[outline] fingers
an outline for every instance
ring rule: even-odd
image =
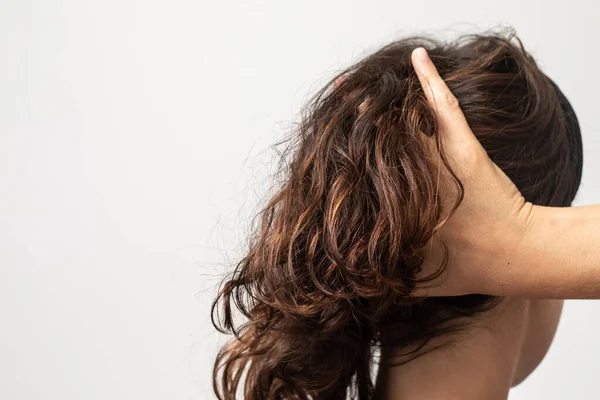
[[[411,55],[414,68],[422,87],[429,102],[436,112],[440,127],[443,131],[443,139],[462,141],[466,139],[470,140],[475,139],[461,110],[458,101],[439,74],[435,66],[427,54],[425,48],[419,47],[414,50]]]

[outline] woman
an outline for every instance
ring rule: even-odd
[[[543,74],[512,33],[505,35],[470,35],[450,44],[414,37],[390,44],[347,70],[315,96],[289,149],[291,157],[282,186],[265,208],[248,253],[225,284],[213,306],[214,323],[224,331],[233,331],[237,337],[222,349],[215,364],[215,391],[220,398],[233,399],[239,388],[247,399],[296,398],[398,398],[499,399],[536,367],[550,344],[562,308],[559,301],[527,299],[521,295],[557,297],[575,293],[558,284],[559,269],[544,266],[533,253],[543,248],[538,227],[554,209],[548,206],[570,206],[581,178],[581,142],[576,119],[560,90]],[[567,231],[572,213],[561,210],[552,225]],[[427,46],[453,91],[442,81],[434,65],[418,46]],[[378,349],[383,359],[375,391],[372,376]],[[240,310],[248,320],[236,329],[233,308]],[[564,255],[556,251],[555,265],[564,261]]]

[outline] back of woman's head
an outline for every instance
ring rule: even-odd
[[[374,346],[388,346],[416,350],[433,338],[468,326],[469,317],[494,305],[499,299],[481,295],[419,299],[411,297],[424,256],[425,246],[441,225],[445,214],[438,193],[438,171],[423,141],[423,135],[437,135],[436,119],[410,62],[412,49],[423,46],[458,100],[470,126],[494,162],[511,178],[527,200],[539,205],[568,206],[575,196],[581,176],[582,150],[576,118],[558,88],[543,74],[512,32],[502,34],[468,35],[450,43],[415,37],[393,42],[341,73],[342,78],[325,86],[310,103],[290,145],[290,159],[285,168],[285,182],[263,210],[246,255],[223,286],[213,306],[213,321],[223,332],[234,332],[237,336],[222,349],[216,361],[214,375],[215,390],[220,398],[233,399],[238,388],[247,399],[296,398],[371,398],[373,389],[371,374]],[[239,310],[248,321],[237,327],[234,321],[234,311]]]

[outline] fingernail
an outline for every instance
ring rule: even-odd
[[[430,60],[428,56],[427,52],[424,47],[419,47],[414,50],[416,54],[417,59],[423,63],[425,63],[429,61]]]

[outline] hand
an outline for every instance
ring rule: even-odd
[[[510,293],[512,285],[518,284],[516,267],[511,265],[519,246],[526,245],[526,235],[532,224],[534,206],[526,201],[511,180],[491,160],[471,130],[457,100],[439,74],[435,66],[423,48],[416,48],[412,54],[412,62],[430,105],[435,110],[439,126],[438,135],[451,168],[464,187],[464,197],[460,205],[444,224],[438,233],[431,241],[420,278],[430,275],[439,269],[444,255],[443,242],[448,250],[449,263],[443,273],[431,282],[417,284],[414,296],[449,296],[476,293],[499,295]],[[440,166],[443,209],[451,210],[455,204],[459,194],[457,185],[445,168]],[[435,149],[435,136],[424,138]],[[434,151],[440,162],[439,153]]]

